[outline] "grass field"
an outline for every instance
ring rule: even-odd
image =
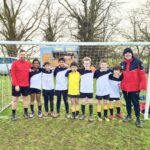
[[[117,119],[115,121],[107,122],[103,122],[101,123],[97,121],[96,116],[96,110],[94,110],[94,121],[90,123],[86,120],[83,121],[67,119],[64,116],[64,106],[62,102],[61,109],[62,113],[60,117],[55,119],[48,117],[39,118],[37,117],[30,119],[25,120],[23,117],[23,110],[22,103],[19,101],[17,113],[18,120],[15,122],[11,121],[11,107],[0,113],[0,150],[150,150],[150,121],[144,121],[142,118],[144,127],[142,129],[138,129],[135,125],[135,117],[130,123],[126,124],[122,123],[122,121]],[[123,105],[122,108],[123,112],[125,113],[125,108]],[[88,114],[88,108],[87,110],[87,116]],[[96,106],[93,107],[96,109]]]
[[[143,121],[144,128],[139,129],[135,126],[135,122],[134,120],[127,124],[122,123],[119,119],[111,122],[105,122],[99,123],[96,119],[96,112],[94,115],[94,121],[90,123],[86,120],[82,121],[76,120],[69,120],[64,117],[64,106],[62,103],[62,108],[61,110],[62,114],[60,118],[54,119],[50,117],[40,118],[36,117],[32,119],[24,120],[23,115],[22,102],[19,102],[18,109],[18,120],[15,122],[10,121],[11,109],[9,108],[0,114],[0,150],[50,150],[107,150],[149,150],[150,146],[150,121]]]

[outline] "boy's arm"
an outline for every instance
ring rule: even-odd
[[[94,78],[97,78],[97,69],[94,73]]]
[[[54,77],[56,77],[57,73],[57,66],[54,70]]]
[[[70,72],[72,71],[70,70],[68,70],[65,75],[65,77],[68,77]]]

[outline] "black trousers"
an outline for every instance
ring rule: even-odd
[[[67,93],[69,92],[66,90],[60,91],[56,90],[55,93],[57,97],[57,101],[56,105],[57,109],[57,113],[60,113],[61,97],[63,96],[63,98],[65,106],[66,113],[69,113],[69,108],[68,97]]]
[[[54,110],[54,90],[43,90],[44,103],[45,111],[46,112],[48,112],[49,111],[48,107],[48,103],[50,100],[50,110],[52,113]]]
[[[140,117],[140,113],[139,98],[139,91],[135,92],[129,92],[123,91],[124,98],[126,102],[126,109],[129,116],[131,116],[132,108],[132,103],[134,107],[135,115],[136,117]]]

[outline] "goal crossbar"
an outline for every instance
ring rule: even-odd
[[[81,46],[150,46],[150,42],[149,41],[141,42],[53,42],[37,41],[0,41],[0,45],[31,45],[44,46],[42,45],[46,46],[55,45],[53,46],[64,45],[71,45],[78,46],[76,45]],[[149,70],[148,79],[148,83],[146,97],[146,106],[144,115],[144,119],[148,119],[149,110],[150,100],[150,63],[149,65]]]

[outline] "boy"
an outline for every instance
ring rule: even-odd
[[[120,102],[120,84],[123,78],[123,75],[121,75],[121,68],[119,66],[115,66],[113,69],[113,74],[111,74],[109,75],[110,89],[110,107],[111,105],[110,110],[110,119],[112,120],[116,119],[115,118],[113,114],[113,102],[115,101],[117,113],[117,117],[121,118],[122,120],[123,116],[121,113]]]
[[[112,71],[109,68],[108,70],[108,65],[106,60],[101,60],[99,64],[100,64],[100,69],[98,69],[95,71],[94,78],[96,78],[96,98],[98,101],[97,107],[98,121],[102,121],[101,110],[101,100],[103,100],[104,106],[103,105],[104,113],[104,120],[109,121],[109,118],[107,117],[108,109],[108,104],[107,104],[109,99],[110,91],[109,76],[110,75]]]
[[[81,115],[80,120],[83,120],[85,117],[85,112],[86,100],[88,101],[89,105],[89,114],[88,121],[92,121],[93,109],[93,80],[94,74],[91,70],[90,68],[91,66],[91,58],[87,57],[83,58],[83,63],[84,69],[79,69],[79,71],[81,75],[80,88],[80,93],[81,103],[82,117]]]
[[[38,117],[42,118],[40,117],[42,117],[42,112],[41,108],[42,110],[41,97],[41,79],[42,71],[40,67],[40,61],[38,59],[34,59],[32,63],[32,69],[30,73],[30,105],[31,111],[30,118],[34,117],[34,102],[35,98],[38,104]]]
[[[48,106],[48,101],[50,101],[50,113],[53,118],[54,116],[54,82],[53,71],[50,66],[50,63],[49,62],[45,62],[43,66],[44,67],[42,71],[42,87],[43,91],[42,91],[44,99],[45,115],[46,116],[48,116],[49,112],[48,114],[49,111]]]
[[[56,82],[55,93],[57,97],[57,102],[56,107],[57,105],[57,112],[56,117],[58,117],[60,112],[61,96],[63,96],[64,104],[65,104],[66,114],[66,118],[70,118],[69,111],[69,105],[67,95],[67,84],[68,86],[67,77],[65,75],[68,70],[68,69],[65,63],[65,59],[63,58],[59,58],[58,63],[58,67],[56,67],[54,71],[54,75],[56,78]]]
[[[72,108],[71,106],[72,114],[72,118],[74,119],[78,119],[79,111],[79,103],[80,87],[80,73],[77,71],[78,67],[76,62],[72,62],[70,66],[71,70],[67,71],[66,75],[68,78],[68,96],[70,97]]]

